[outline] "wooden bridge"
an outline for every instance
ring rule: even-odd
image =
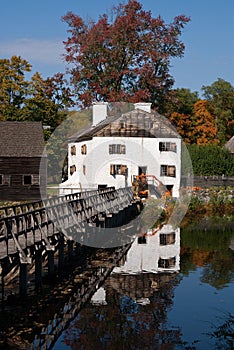
[[[55,264],[55,254],[57,254],[58,270],[63,266],[65,250],[68,256],[72,256],[77,246],[87,242],[86,238],[87,234],[91,236],[97,227],[103,228],[108,227],[120,227],[139,214],[142,204],[140,200],[134,198],[131,188],[124,188],[116,190],[112,188],[85,192],[80,192],[64,196],[51,198],[46,200],[22,204],[9,207],[0,208],[0,255],[2,300],[4,300],[4,286],[14,271],[18,270],[19,274],[19,291],[20,295],[27,295],[28,271],[30,266],[34,265],[35,283],[35,287],[40,286],[42,279],[42,270],[43,264],[46,260],[48,276],[54,274]],[[77,232],[80,232],[79,240],[75,239]]]

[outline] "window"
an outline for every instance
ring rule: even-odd
[[[85,144],[81,146],[81,153],[82,155],[86,155],[87,153],[87,148],[86,144]]]
[[[71,147],[71,155],[76,155],[76,146],[74,145],[72,146]]]
[[[174,244],[175,242],[175,234],[173,231],[172,233],[162,234],[160,234],[160,245],[167,245]]]
[[[159,149],[160,153],[162,151],[166,151],[177,152],[177,150],[176,143],[168,142],[159,142]]]
[[[39,174],[35,174],[31,175],[23,175],[23,185],[40,185],[40,178]]]
[[[171,268],[175,267],[176,259],[176,257],[172,257],[167,259],[160,258],[158,262],[158,267],[163,268]]]
[[[32,175],[23,175],[23,185],[31,185],[32,183]]]
[[[2,175],[1,173],[0,178],[0,185],[10,186],[10,184],[11,176],[9,175]]]
[[[176,167],[171,165],[161,165],[160,177],[161,176],[176,177]]]
[[[146,238],[146,236],[139,236],[138,239],[138,244],[146,244],[147,243]]]
[[[32,184],[35,185],[40,185],[40,176],[38,174],[34,174],[33,176],[32,174]]]
[[[70,166],[70,175],[72,175],[75,171],[76,173],[76,167],[77,166],[74,165]]]
[[[86,175],[86,167],[87,166],[83,165],[83,175]]]
[[[127,173],[127,166],[125,165],[120,165],[118,164],[114,165],[116,164],[111,164],[110,167],[110,174],[113,175],[119,174],[120,175],[126,175]]]
[[[109,154],[126,154],[126,146],[122,144],[113,144],[109,145]]]

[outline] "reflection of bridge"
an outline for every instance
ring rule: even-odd
[[[36,202],[17,205],[10,207],[0,208],[0,257],[2,284],[2,295],[4,295],[4,285],[10,273],[13,269],[19,268],[20,284],[20,294],[27,294],[27,285],[28,269],[33,263],[35,266],[35,279],[36,285],[40,285],[42,278],[42,272],[43,260],[47,262],[49,276],[54,273],[55,262],[54,258],[56,253],[58,254],[58,268],[62,267],[64,259],[64,253],[67,249],[68,255],[72,256],[77,243],[83,243],[74,239],[74,231],[83,229],[82,233],[85,237],[87,228],[92,234],[92,228],[97,227],[114,227],[123,225],[132,218],[138,214],[141,208],[141,201],[134,199],[133,194],[130,188],[126,188],[117,190],[112,188],[86,192],[81,192]]]

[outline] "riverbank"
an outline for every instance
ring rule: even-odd
[[[181,224],[182,226],[186,225],[189,221],[194,220],[194,218],[204,217],[208,217],[221,216],[219,217],[228,216],[234,216],[234,188],[212,188],[208,189],[204,189],[192,190],[191,197],[188,209]]]

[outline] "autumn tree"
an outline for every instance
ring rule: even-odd
[[[182,138],[185,143],[188,144],[192,143],[193,139],[192,138],[192,132],[191,115],[189,115],[182,113],[174,112],[170,115],[169,119],[176,128],[177,131]]]
[[[228,82],[220,78],[209,86],[202,86],[203,94],[204,98],[208,101],[211,113],[215,115],[216,126],[218,130],[217,134],[221,144],[224,144],[233,134],[234,105],[234,87]]]
[[[185,143],[189,144],[193,142],[192,135],[193,131],[192,122],[192,116],[194,108],[194,104],[198,101],[198,92],[191,92],[190,89],[182,88],[180,89],[175,89],[170,92],[170,100],[168,99],[166,103],[166,112],[165,114],[176,128],[179,134],[182,136]]]
[[[208,102],[204,100],[199,100],[199,101],[195,103],[194,107],[193,118],[193,122],[192,129],[193,127],[193,132],[191,136],[193,140],[193,143],[197,143],[198,145],[203,144],[210,144],[214,143],[218,144],[219,143],[219,139],[217,137],[217,128],[215,124],[215,117],[209,110],[208,106]]]
[[[72,66],[69,70],[75,93],[82,106],[89,106],[92,101],[127,101],[131,102],[142,101],[151,101],[154,105],[162,105],[167,92],[172,86],[174,81],[169,72],[170,60],[175,57],[182,57],[184,50],[184,45],[179,38],[184,27],[190,19],[183,15],[175,17],[172,23],[166,24],[160,16],[156,18],[152,17],[151,12],[144,11],[141,4],[135,0],[129,0],[126,4],[122,3],[112,9],[111,15],[103,14],[97,22],[93,21],[86,22],[79,16],[69,11],[62,19],[68,24],[70,37],[64,42],[66,51],[65,59]]]

